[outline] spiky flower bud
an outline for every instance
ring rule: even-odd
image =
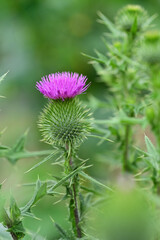
[[[43,139],[46,143],[53,145],[57,147],[65,147],[66,145],[70,145],[76,147],[85,139],[89,132],[91,127],[90,122],[90,115],[89,110],[84,107],[78,100],[75,96],[83,92],[87,89],[88,85],[85,85],[87,79],[83,76],[79,76],[78,74],[62,73],[57,73],[59,74],[49,75],[49,80],[47,77],[42,79],[43,82],[37,83],[37,88],[46,96],[50,99],[48,104],[43,111],[40,116],[38,124],[42,133]]]
[[[149,64],[152,65],[159,63],[160,63],[160,31],[156,30],[150,30],[152,31],[147,31],[144,36],[144,40],[142,44],[142,46],[139,51],[139,55],[140,54],[142,59]]]
[[[89,111],[82,107],[78,99],[74,98],[75,99],[67,99],[63,102],[62,100],[54,100],[50,101],[42,113],[41,113],[39,121],[39,126],[42,133],[43,139],[46,142],[55,146],[58,146],[63,147],[67,144],[73,145],[76,146],[80,144],[86,137],[89,132],[90,128],[90,123],[86,120],[89,119]]]
[[[137,31],[141,31],[143,29],[145,22],[146,24],[147,17],[147,13],[141,6],[137,5],[127,5],[119,11],[116,17],[115,22],[117,26],[121,29],[126,32],[130,32],[132,28],[132,27],[136,20],[136,25]]]

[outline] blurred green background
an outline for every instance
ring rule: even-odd
[[[94,49],[101,51],[105,51],[105,47],[101,39],[102,33],[106,31],[105,27],[97,22],[97,11],[100,11],[110,19],[113,20],[117,10],[127,4],[140,4],[147,9],[150,15],[160,12],[160,0],[146,0],[136,1],[114,0],[110,1],[102,0],[8,0],[0,0],[0,76],[9,70],[9,72],[5,80],[1,85],[0,94],[7,97],[0,100],[0,130],[7,128],[1,139],[2,144],[13,145],[16,140],[26,129],[30,129],[25,147],[30,150],[38,150],[51,148],[40,141],[40,134],[36,125],[39,113],[44,105],[47,101],[35,88],[36,81],[39,81],[42,76],[51,73],[65,71],[69,71],[81,73],[88,76],[88,78],[92,83],[86,94],[80,98],[86,100],[88,94],[103,98],[107,96],[107,90],[102,83],[97,83],[97,76],[92,66],[87,63],[87,59],[81,55],[81,51],[94,56]],[[33,190],[32,188],[17,187],[18,184],[35,181],[38,175],[43,181],[52,175],[58,175],[61,170],[60,168],[52,166],[46,164],[27,175],[23,173],[40,159],[25,159],[19,161],[16,166],[12,166],[5,160],[1,160],[0,164],[0,183],[5,179],[4,191],[8,192],[8,189],[12,189],[13,194],[17,200],[19,205],[24,204],[32,194]],[[25,219],[25,226],[32,231],[36,231],[40,227],[41,234],[49,239],[58,239],[58,235],[50,219],[50,216],[61,225],[67,227],[67,208],[63,207],[63,203],[53,205],[55,198],[44,198],[35,209],[36,216],[42,219],[41,221],[29,219]],[[90,174],[101,179],[106,179],[107,164],[103,165],[97,161],[99,154],[106,151],[106,147],[111,147],[110,143],[104,143],[99,147],[96,140],[90,139],[81,147],[80,156],[85,158],[89,158],[93,166],[90,170]],[[95,113],[99,118],[105,117],[105,111]],[[160,18],[156,20],[159,25]]]

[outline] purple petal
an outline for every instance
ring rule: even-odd
[[[90,85],[90,83],[86,85],[87,79],[87,77],[82,75],[83,74],[79,75],[78,73],[63,72],[61,73],[49,74],[48,76],[42,77],[42,80],[36,83],[36,87],[45,97],[53,99],[62,99],[64,102],[64,99],[69,98],[73,98],[77,95],[81,94],[87,90]]]

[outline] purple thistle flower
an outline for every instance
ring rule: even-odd
[[[75,96],[80,94],[86,91],[90,84],[90,83],[86,85],[87,77],[82,75],[83,74],[80,75],[76,73],[64,72],[60,73],[51,74],[45,77],[42,77],[42,81],[38,82],[37,82],[36,86],[39,91],[46,97],[52,99],[60,99],[64,100],[66,98],[74,98]]]

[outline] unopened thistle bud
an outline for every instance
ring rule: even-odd
[[[144,36],[144,40],[140,49],[139,54],[140,54],[142,59],[149,64],[153,65],[159,63],[160,63],[160,31],[156,30],[153,30],[146,32]]]
[[[156,43],[160,41],[160,31],[158,30],[149,30],[151,31],[147,31],[144,35],[144,41],[147,43],[151,43],[149,44],[153,43]]]
[[[77,146],[85,139],[88,134],[90,130],[90,115],[89,110],[84,107],[78,100],[76,96],[86,91],[89,85],[89,84],[86,85],[87,78],[81,74],[80,76],[76,73],[63,72],[61,73],[56,73],[42,78],[42,81],[38,82],[36,86],[39,91],[46,97],[50,99],[48,105],[44,109],[40,116],[39,121],[39,125],[41,133],[42,131],[43,140],[48,143],[57,147],[65,147],[67,143],[67,145]]]
[[[117,26],[118,27],[124,31],[126,32],[130,32],[132,28],[132,27],[136,20],[137,27],[137,31],[139,31],[143,30],[144,25],[147,19],[147,13],[141,6],[137,5],[127,5],[119,11],[116,17],[115,22]]]

